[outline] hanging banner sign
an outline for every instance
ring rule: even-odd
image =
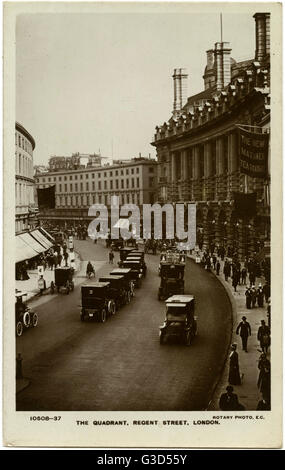
[[[268,150],[269,134],[260,134],[247,131],[243,129],[239,128],[239,146],[240,168],[240,172],[245,174],[254,178],[267,178],[268,174]]]

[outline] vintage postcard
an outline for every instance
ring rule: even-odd
[[[4,445],[20,447],[162,448],[281,448],[282,442],[282,116],[281,108],[282,60],[281,26],[282,4],[276,2],[220,3],[209,2],[5,2],[4,7],[4,340]]]

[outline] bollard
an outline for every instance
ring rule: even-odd
[[[22,369],[22,363],[23,359],[21,353],[19,353],[17,354],[16,363],[16,379],[21,379],[23,378]]]

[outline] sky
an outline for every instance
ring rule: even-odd
[[[203,75],[206,64],[206,51],[220,40],[220,11],[212,13],[81,13],[22,14],[17,17],[16,34],[16,118],[35,138],[34,164],[47,164],[51,155],[70,155],[75,152],[86,153],[101,152],[103,157],[130,158],[142,155],[155,157],[155,148],[149,144],[153,139],[156,125],[160,125],[171,117],[173,102],[173,69],[179,67],[186,67],[188,74],[188,97],[203,90]],[[223,40],[230,42],[233,58],[241,60],[254,57],[255,47],[255,22],[251,11],[247,14],[223,14]]]

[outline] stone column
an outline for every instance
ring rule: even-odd
[[[176,182],[177,175],[176,172],[176,166],[175,153],[173,153],[175,152],[171,153],[171,179],[172,183]]]
[[[237,136],[236,132],[231,132],[229,135],[229,146],[228,144],[229,152],[229,173],[232,173],[238,170],[238,145]]]
[[[199,150],[198,146],[194,146],[196,147],[193,147],[193,152],[194,170],[193,175],[194,179],[199,179],[200,177],[199,159]]]

